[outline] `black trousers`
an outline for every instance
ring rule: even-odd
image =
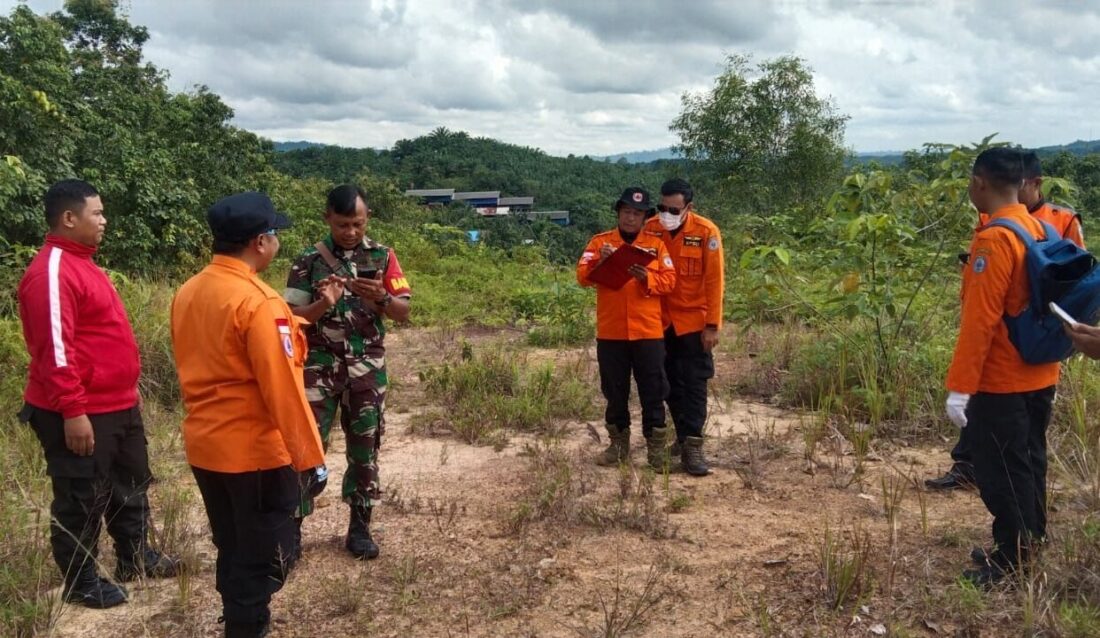
[[[77,456],[66,447],[63,416],[59,413],[25,404],[20,419],[30,423],[42,446],[52,487],[50,539],[53,556],[67,583],[72,583],[83,568],[93,568],[98,552],[98,542],[105,518],[108,533],[113,539],[118,560],[132,562],[145,545],[149,522],[147,490],[152,478],[149,466],[144,425],[138,408],[89,416],[93,429],[95,444],[92,456]]]
[[[602,392],[607,402],[605,417],[606,423],[616,427],[620,430],[629,428],[631,421],[628,404],[630,393],[630,378],[632,372],[637,386],[641,405],[643,434],[648,437],[654,427],[665,427],[665,411],[664,402],[669,390],[663,365],[665,355],[664,344],[662,339],[618,340],[597,339],[597,356]]]
[[[959,439],[951,452],[951,457],[955,465],[961,470],[973,474],[973,454],[972,450],[973,446],[972,442],[974,429],[969,427],[960,429]]]
[[[702,344],[702,332],[695,332],[677,336],[671,326],[665,333],[665,368],[670,387],[667,402],[676,431],[677,440],[682,442],[686,437],[702,437],[707,416],[708,380],[714,376],[714,362],[712,354],[704,350]]]
[[[290,567],[296,525],[292,518],[300,499],[298,474],[291,466],[241,473],[224,473],[191,467],[202,496],[212,531],[213,541],[218,551],[216,562],[216,587],[222,598],[224,619],[228,622],[249,623],[268,621],[270,616],[269,605],[272,595],[281,589]]]
[[[973,428],[971,441],[975,475],[982,499],[993,518],[992,530],[995,550],[992,558],[1003,567],[1012,567],[1027,559],[1034,543],[1043,541],[1046,534],[1046,484],[1047,462],[1046,435],[1055,390],[1053,386],[1037,391],[1007,394],[978,393],[972,396],[967,408],[968,430]]]

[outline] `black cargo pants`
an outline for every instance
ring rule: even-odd
[[[216,567],[216,588],[222,597],[224,618],[227,623],[263,623],[270,619],[269,605],[272,595],[281,589],[292,564],[296,524],[293,518],[300,501],[299,475],[291,466],[240,473],[217,472],[191,466],[203,499],[217,552]]]
[[[638,387],[639,399],[642,409],[642,434],[648,437],[653,427],[665,427],[665,411],[664,402],[668,392],[668,384],[663,366],[665,352],[663,339],[622,340],[597,339],[597,355],[602,393],[607,401],[605,416],[606,423],[621,430],[631,427],[631,419],[628,406],[631,372]]]
[[[1046,432],[1050,419],[1055,387],[1035,391],[1006,394],[975,393],[971,398],[966,411],[968,421],[967,430],[973,428],[971,441],[976,481],[983,501],[993,517],[992,530],[995,550],[991,558],[1002,567],[1014,567],[1028,558],[1036,543],[1043,541],[1046,535],[1046,484],[1047,462]]]
[[[666,331],[664,340],[666,349],[665,368],[670,388],[667,401],[676,432],[677,441],[683,442],[686,437],[702,437],[707,416],[708,380],[714,376],[714,365],[713,354],[702,349],[702,331],[676,335],[674,328],[670,326]]]
[[[51,478],[53,497],[51,508],[50,542],[54,559],[68,583],[72,583],[83,568],[93,566],[98,553],[98,542],[105,518],[108,533],[114,541],[116,553],[120,561],[133,562],[145,547],[149,523],[147,489],[152,479],[149,467],[144,425],[138,408],[88,416],[93,428],[95,443],[92,456],[78,456],[66,447],[63,415],[26,404],[20,414],[20,419],[31,424],[44,450],[47,473]]]

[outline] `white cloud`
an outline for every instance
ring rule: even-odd
[[[1100,92],[1100,51],[1093,43],[1100,24],[1100,3],[985,0],[978,2],[745,2],[658,0],[496,0],[457,2],[442,0],[267,0],[130,0],[126,5],[133,22],[150,28],[147,59],[171,73],[170,85],[178,91],[204,83],[236,110],[236,124],[275,139],[305,139],[351,146],[385,147],[441,126],[564,154],[605,154],[670,145],[676,141],[667,124],[679,113],[681,93],[708,89],[728,53],[752,53],[758,59],[785,54],[800,55],[813,67],[819,93],[833,97],[840,112],[850,115],[846,142],[858,150],[911,149],[927,141],[970,142],[998,130],[1002,138],[1029,145],[1060,143],[1100,135],[1089,123]],[[30,0],[30,6],[40,12],[59,10],[62,0]],[[14,1],[0,0],[0,10],[9,11]]]

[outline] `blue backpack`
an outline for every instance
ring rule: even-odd
[[[1012,220],[1002,218],[991,221],[987,226],[1000,226],[1012,230],[1026,245],[1026,266],[1029,279],[1030,297],[1028,307],[1016,317],[1005,315],[1003,319],[1007,327],[1010,340],[1027,364],[1040,364],[1056,362],[1068,358],[1073,352],[1072,343],[1066,335],[1061,320],[1049,310],[1049,302],[1055,302],[1078,322],[1095,325],[1100,317],[1100,270],[1093,255],[1069,240],[1063,239],[1050,224],[1041,221],[1046,236],[1038,241],[1028,231]]]

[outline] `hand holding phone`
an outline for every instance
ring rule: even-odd
[[[357,270],[357,278],[362,279],[376,279],[379,271],[377,268],[366,268],[364,269]]]
[[[1052,313],[1060,319],[1064,323],[1070,326],[1075,326],[1079,323],[1055,302],[1050,302],[1048,306]]]

